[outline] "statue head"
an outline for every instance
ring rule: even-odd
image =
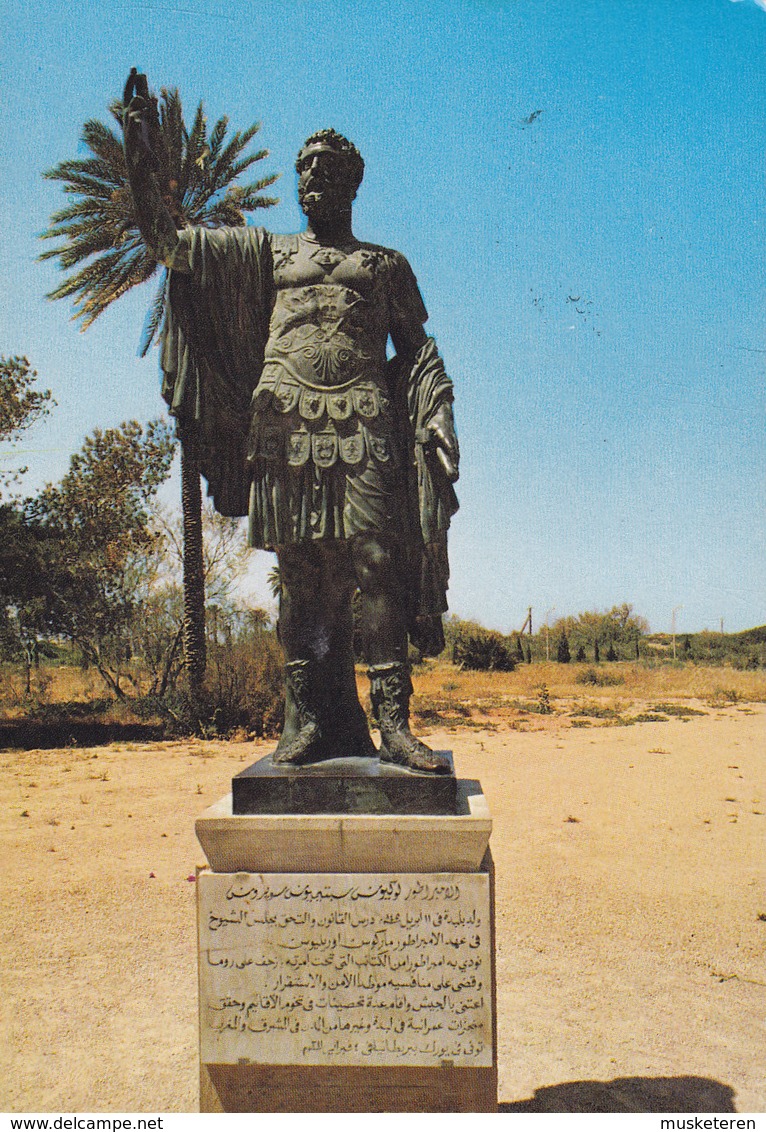
[[[309,218],[325,219],[344,211],[349,211],[364,173],[364,162],[357,148],[346,138],[332,129],[325,129],[311,135],[302,146],[295,163],[298,176],[298,198],[302,209]]]

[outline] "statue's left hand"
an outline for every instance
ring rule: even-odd
[[[455,430],[452,408],[450,402],[445,401],[439,407],[434,415],[426,426],[427,430],[432,436],[435,443],[437,456],[450,483],[457,482],[459,475],[459,446]]]

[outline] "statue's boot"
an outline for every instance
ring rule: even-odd
[[[320,752],[321,736],[316,700],[314,663],[307,660],[296,660],[285,663],[285,677],[298,719],[298,730],[287,738],[284,733],[271,760],[277,764],[303,765],[320,760],[322,756]]]
[[[368,673],[371,683],[370,695],[373,713],[381,734],[380,760],[423,772],[440,773],[449,773],[451,769],[449,761],[429,748],[412,734],[409,727],[409,704],[413,689],[408,665],[401,661],[370,666]]]

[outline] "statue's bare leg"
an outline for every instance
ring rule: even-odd
[[[360,612],[363,652],[369,668],[373,712],[381,734],[380,760],[427,772],[444,773],[449,771],[449,763],[414,736],[409,727],[409,705],[412,687],[407,659],[407,624],[403,593],[403,581],[397,545],[369,534],[353,539],[351,550],[353,563],[360,594]]]

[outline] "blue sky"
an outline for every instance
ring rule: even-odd
[[[354,213],[357,236],[403,250],[418,276],[434,333],[455,383],[463,465],[451,545],[451,609],[505,631],[520,627],[531,604],[536,621],[629,600],[657,631],[669,629],[674,606],[679,629],[744,628],[765,622],[763,371],[766,358],[763,153],[766,129],[766,9],[754,0],[438,0],[429,4],[386,0],[177,0],[20,2],[5,19],[5,88],[0,120],[0,205],[5,238],[1,251],[0,353],[26,353],[59,402],[54,415],[25,441],[29,490],[64,473],[70,455],[92,429],[161,413],[156,353],[141,361],[136,353],[149,293],[134,292],[82,335],[65,304],[43,298],[60,279],[55,263],[36,264],[39,233],[64,199],[59,186],[42,181],[41,171],[77,153],[80,127],[88,117],[102,117],[133,64],[148,73],[152,86],[179,86],[189,111],[202,97],[211,120],[225,112],[237,128],[258,118],[282,203],[259,218],[277,232],[301,227],[292,161],[304,136],[328,124],[350,135],[368,165]],[[257,596],[270,556],[253,555],[253,590]]]

